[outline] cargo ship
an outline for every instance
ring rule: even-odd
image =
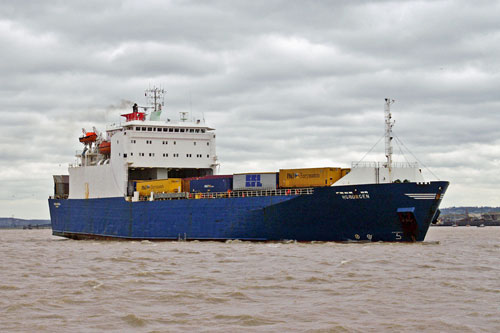
[[[215,144],[216,138],[215,129],[206,125],[205,120],[195,118],[182,111],[178,121],[161,120],[164,90],[157,88],[145,90],[149,103],[145,107],[134,104],[130,113],[123,114],[125,121],[107,126],[105,133],[84,130],[79,140],[84,148],[76,153],[76,162],[69,165],[69,175],[54,175],[54,195],[48,199],[53,235],[77,239],[170,240],[219,240],[280,241],[285,240],[308,241],[423,241],[430,225],[439,215],[439,207],[449,183],[445,181],[425,182],[417,164],[392,162],[392,125],[390,106],[393,101],[386,99],[385,108],[386,146],[386,162],[353,163],[350,168],[332,167],[283,169],[270,172],[251,172],[217,176],[218,162]]]

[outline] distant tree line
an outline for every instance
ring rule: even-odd
[[[50,226],[50,220],[36,219],[30,219],[6,218],[0,218],[0,228],[21,228],[30,226],[33,227],[39,226],[40,227],[46,227]]]
[[[480,214],[485,213],[500,212],[500,207],[478,206],[462,206],[458,207],[440,208],[441,214],[441,215],[458,214]]]

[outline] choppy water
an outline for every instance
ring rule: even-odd
[[[310,332],[425,331],[500,332],[500,227],[462,228],[431,228],[425,242],[416,244],[371,243],[359,244],[322,243],[176,242],[136,242],[74,241],[51,236],[51,230],[0,230],[0,332],[93,332],[110,331],[123,332],[230,331],[263,332],[302,331]]]

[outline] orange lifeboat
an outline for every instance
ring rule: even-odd
[[[86,132],[85,135],[79,138],[79,141],[85,144],[91,143],[96,141],[97,138],[97,134],[94,132]]]
[[[104,141],[100,143],[98,149],[99,149],[99,153],[105,155],[109,155],[111,150],[111,143],[108,141]]]

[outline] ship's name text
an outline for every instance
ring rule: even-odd
[[[344,200],[351,200],[366,199],[370,199],[370,197],[368,191],[360,191],[359,193],[356,191],[349,191],[345,192],[337,192],[335,193],[342,196],[340,197]]]

